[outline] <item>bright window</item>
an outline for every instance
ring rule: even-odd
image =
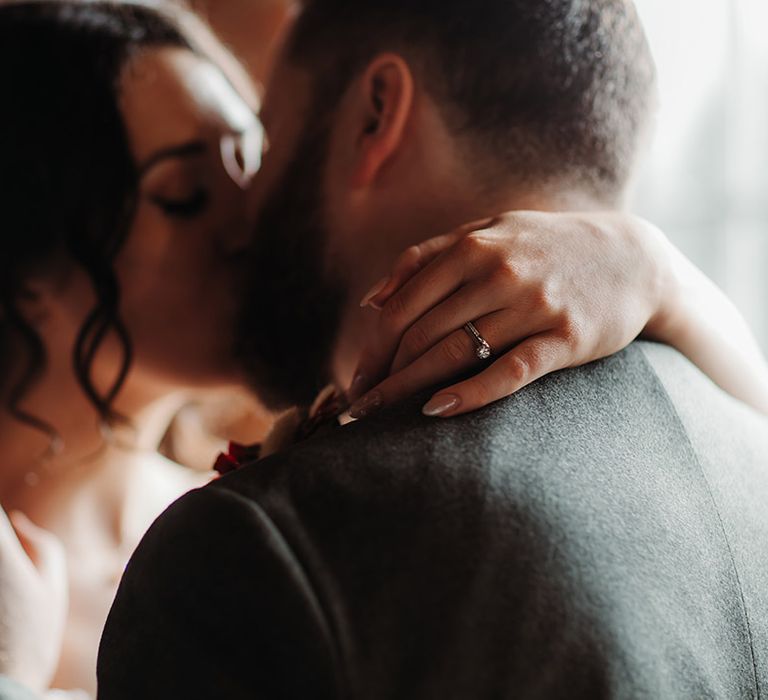
[[[634,209],[659,225],[699,265],[723,287],[747,317],[764,346],[768,351],[768,41],[764,38],[768,22],[768,1],[758,0],[637,0],[658,65],[661,103],[654,143],[635,189]]]

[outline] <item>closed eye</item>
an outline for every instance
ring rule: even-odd
[[[151,201],[169,217],[183,219],[190,219],[195,218],[200,215],[206,210],[210,200],[209,193],[201,188],[188,198],[179,200],[156,197],[152,197]]]

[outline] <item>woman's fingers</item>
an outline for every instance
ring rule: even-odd
[[[492,225],[496,219],[485,219],[465,225],[448,234],[431,239],[404,252],[396,262],[393,274],[376,284],[361,302],[363,306],[369,305],[381,311],[376,335],[363,352],[348,394],[353,402],[378,381],[388,374],[402,336],[409,326],[461,286],[468,268],[476,273],[480,264],[481,247],[468,235]]]
[[[458,239],[457,233],[452,233],[430,239],[422,243],[409,247],[397,259],[390,274],[375,284],[366,294],[360,302],[361,307],[371,306],[373,308],[380,310],[389,298],[415,275],[443,252],[451,247]]]
[[[482,318],[503,310],[504,303],[496,303],[489,284],[482,282],[474,282],[463,287],[412,324],[402,336],[394,358],[391,363],[390,373],[394,374],[410,364],[452,333],[461,329],[465,323]],[[496,343],[504,343],[503,347],[508,347],[510,341],[518,338],[520,327],[515,321],[515,311],[506,311],[506,322],[509,326],[499,331],[493,331]],[[529,317],[528,326],[532,322]]]
[[[377,331],[373,341],[362,354],[349,394],[350,401],[354,401],[365,391],[388,374],[402,337],[415,322],[462,287],[468,273],[477,275],[483,259],[482,244],[472,237],[466,236],[451,247],[449,251],[440,255],[390,297],[380,312]]]
[[[507,353],[478,375],[436,393],[423,409],[426,416],[447,418],[476,410],[511,395],[547,374],[578,364],[571,343],[551,331],[529,338]]]
[[[462,327],[448,335],[409,365],[388,377],[356,401],[349,412],[353,418],[366,417],[381,408],[429,387],[434,386],[472,368],[482,364],[478,356],[475,342]],[[531,334],[532,330],[521,328],[519,323],[513,322],[508,311],[487,315],[476,322],[476,328],[493,348],[507,348]],[[520,334],[515,338],[515,327]]]
[[[379,313],[378,326],[372,341],[362,353],[349,393],[350,400],[354,401],[366,390],[389,374],[392,362],[402,336],[414,322],[459,289],[461,282],[455,256],[450,254],[436,259],[390,298]]]
[[[65,553],[62,545],[54,535],[40,528],[19,512],[14,512],[7,516],[0,508],[0,570],[2,574],[2,585],[0,589],[0,609],[19,623],[6,625],[2,630],[2,644],[4,653],[0,659],[0,673],[12,677],[28,687],[41,690],[48,687],[60,657],[68,607],[67,573]]]
[[[58,581],[65,573],[65,555],[63,546],[57,537],[36,525],[20,511],[14,511],[9,514],[9,519],[18,538],[19,543],[30,560],[43,577]]]
[[[549,372],[605,357],[627,345],[657,312],[661,286],[657,267],[625,217],[601,214],[547,214],[516,211],[484,224],[491,230],[468,232],[446,250],[447,239],[433,243],[435,255],[414,249],[398,263],[396,277],[372,296],[381,309],[378,333],[363,356],[351,394],[355,415],[364,416],[379,407],[478,366],[479,375],[436,394],[425,408],[427,415],[451,416],[481,407],[512,393]],[[470,337],[460,329],[471,319],[490,343],[496,359],[490,367],[479,366]],[[392,370],[395,374],[369,390]],[[610,267],[611,274],[595,274]]]
[[[29,555],[21,541],[18,533],[11,520],[4,510],[0,507],[0,561],[6,562],[9,560],[29,560]]]
[[[360,302],[361,307],[371,306],[380,310],[388,300],[407,282],[442,253],[450,248],[459,240],[470,233],[487,227],[493,224],[494,220],[489,218],[467,224],[447,234],[441,235],[410,247],[399,256],[394,265],[390,275],[376,283]]]

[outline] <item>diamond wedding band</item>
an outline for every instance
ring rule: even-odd
[[[480,360],[488,360],[492,354],[491,348],[489,344],[479,332],[474,323],[468,322],[463,327],[474,343],[476,355]]]

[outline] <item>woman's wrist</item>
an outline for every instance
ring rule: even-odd
[[[655,227],[642,221],[637,233],[644,237],[644,244],[656,267],[658,297],[654,311],[642,334],[643,338],[664,343],[678,350],[727,392],[763,413],[768,413],[768,365],[747,323],[725,294]]]
[[[648,269],[648,292],[652,313],[644,328],[641,337],[677,347],[681,336],[685,334],[685,326],[687,319],[684,300],[686,284],[684,280],[686,276],[684,269],[685,259],[675,248],[660,229],[646,221],[632,216],[630,235],[635,236],[641,262]]]

